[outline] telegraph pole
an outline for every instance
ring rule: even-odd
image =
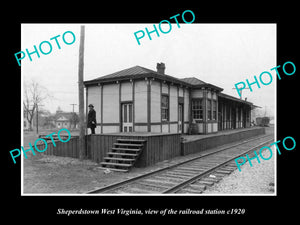
[[[78,105],[76,104],[69,104],[73,106],[73,114],[74,112],[74,105]]]
[[[79,55],[78,74],[78,81],[79,101],[79,127],[80,131],[79,136],[79,156],[80,160],[83,160],[85,156],[86,145],[85,144],[85,133],[84,114],[84,86],[83,82],[84,62],[84,44],[85,30],[85,26],[81,26],[80,31],[80,36]]]

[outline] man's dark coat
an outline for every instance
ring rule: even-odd
[[[89,110],[88,115],[87,127],[90,128],[94,127],[95,128],[96,126],[96,122],[97,124],[96,119],[96,111],[94,109],[90,109],[92,110]]]

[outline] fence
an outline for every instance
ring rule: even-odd
[[[75,138],[71,138],[68,142],[64,142],[56,141],[55,144],[56,146],[53,145],[52,141],[48,141],[47,146],[48,146],[46,152],[45,150],[44,154],[49,155],[61,156],[66,157],[79,158],[79,141],[78,137],[73,137]],[[38,147],[39,149],[43,149],[45,148],[45,144],[39,144]]]

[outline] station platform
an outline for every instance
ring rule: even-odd
[[[86,146],[85,157],[97,163],[101,163],[119,139],[126,139],[143,140],[144,143],[143,148],[133,167],[147,167],[163,161],[172,159],[179,156],[183,156],[196,153],[222,145],[238,141],[260,135],[265,134],[265,127],[253,127],[251,128],[244,128],[232,130],[221,131],[217,133],[204,135],[184,135],[177,133],[152,133],[144,132],[122,133],[98,134],[86,135]],[[75,136],[65,143],[57,141],[54,147],[52,143],[48,143],[48,147],[44,154],[49,155],[53,155],[67,157],[79,158],[79,138]],[[39,149],[44,149],[46,146],[38,146]]]
[[[181,155],[185,155],[190,154],[197,153],[204,150],[212,148],[229,143],[234,142],[245,139],[260,135],[265,134],[265,128],[263,127],[252,127],[250,128],[246,128],[227,130],[221,131],[217,133],[204,135],[182,135],[181,146]]]

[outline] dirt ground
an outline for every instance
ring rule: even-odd
[[[39,156],[32,156],[28,159],[24,159],[24,188],[23,190],[24,194],[29,193],[54,193],[58,194],[69,193],[84,193],[92,189],[96,186],[101,186],[105,183],[110,182],[116,177],[120,177],[122,174],[115,173],[105,174],[102,170],[96,169],[99,165],[88,160],[81,162],[77,159],[67,158],[68,157],[49,156],[40,154]]]
[[[166,161],[147,168],[133,168],[130,173],[112,172],[106,173],[107,171],[99,168],[99,164],[95,163],[90,160],[85,160],[81,161],[77,159],[67,157],[51,156],[40,154],[36,154],[34,157],[30,152],[30,156],[28,153],[28,159],[23,158],[24,171],[23,176],[23,194],[75,194],[86,193],[99,187],[102,187],[112,183],[127,179],[168,165]]]
[[[171,163],[175,163],[191,156],[181,157],[177,157],[171,160],[158,163],[153,166],[145,168],[134,168],[128,173],[113,172],[107,173],[103,169],[99,169],[99,164],[93,162],[89,160],[80,161],[77,159],[65,157],[43,155],[42,153],[37,153],[34,157],[30,152],[27,159],[23,158],[22,167],[23,165],[23,194],[79,194],[87,192],[103,186],[145,173],[149,172],[168,165]],[[37,137],[33,134],[29,134],[26,138],[26,134],[24,134],[24,145],[30,141],[33,143]],[[269,133],[272,128],[269,128],[266,133]]]

